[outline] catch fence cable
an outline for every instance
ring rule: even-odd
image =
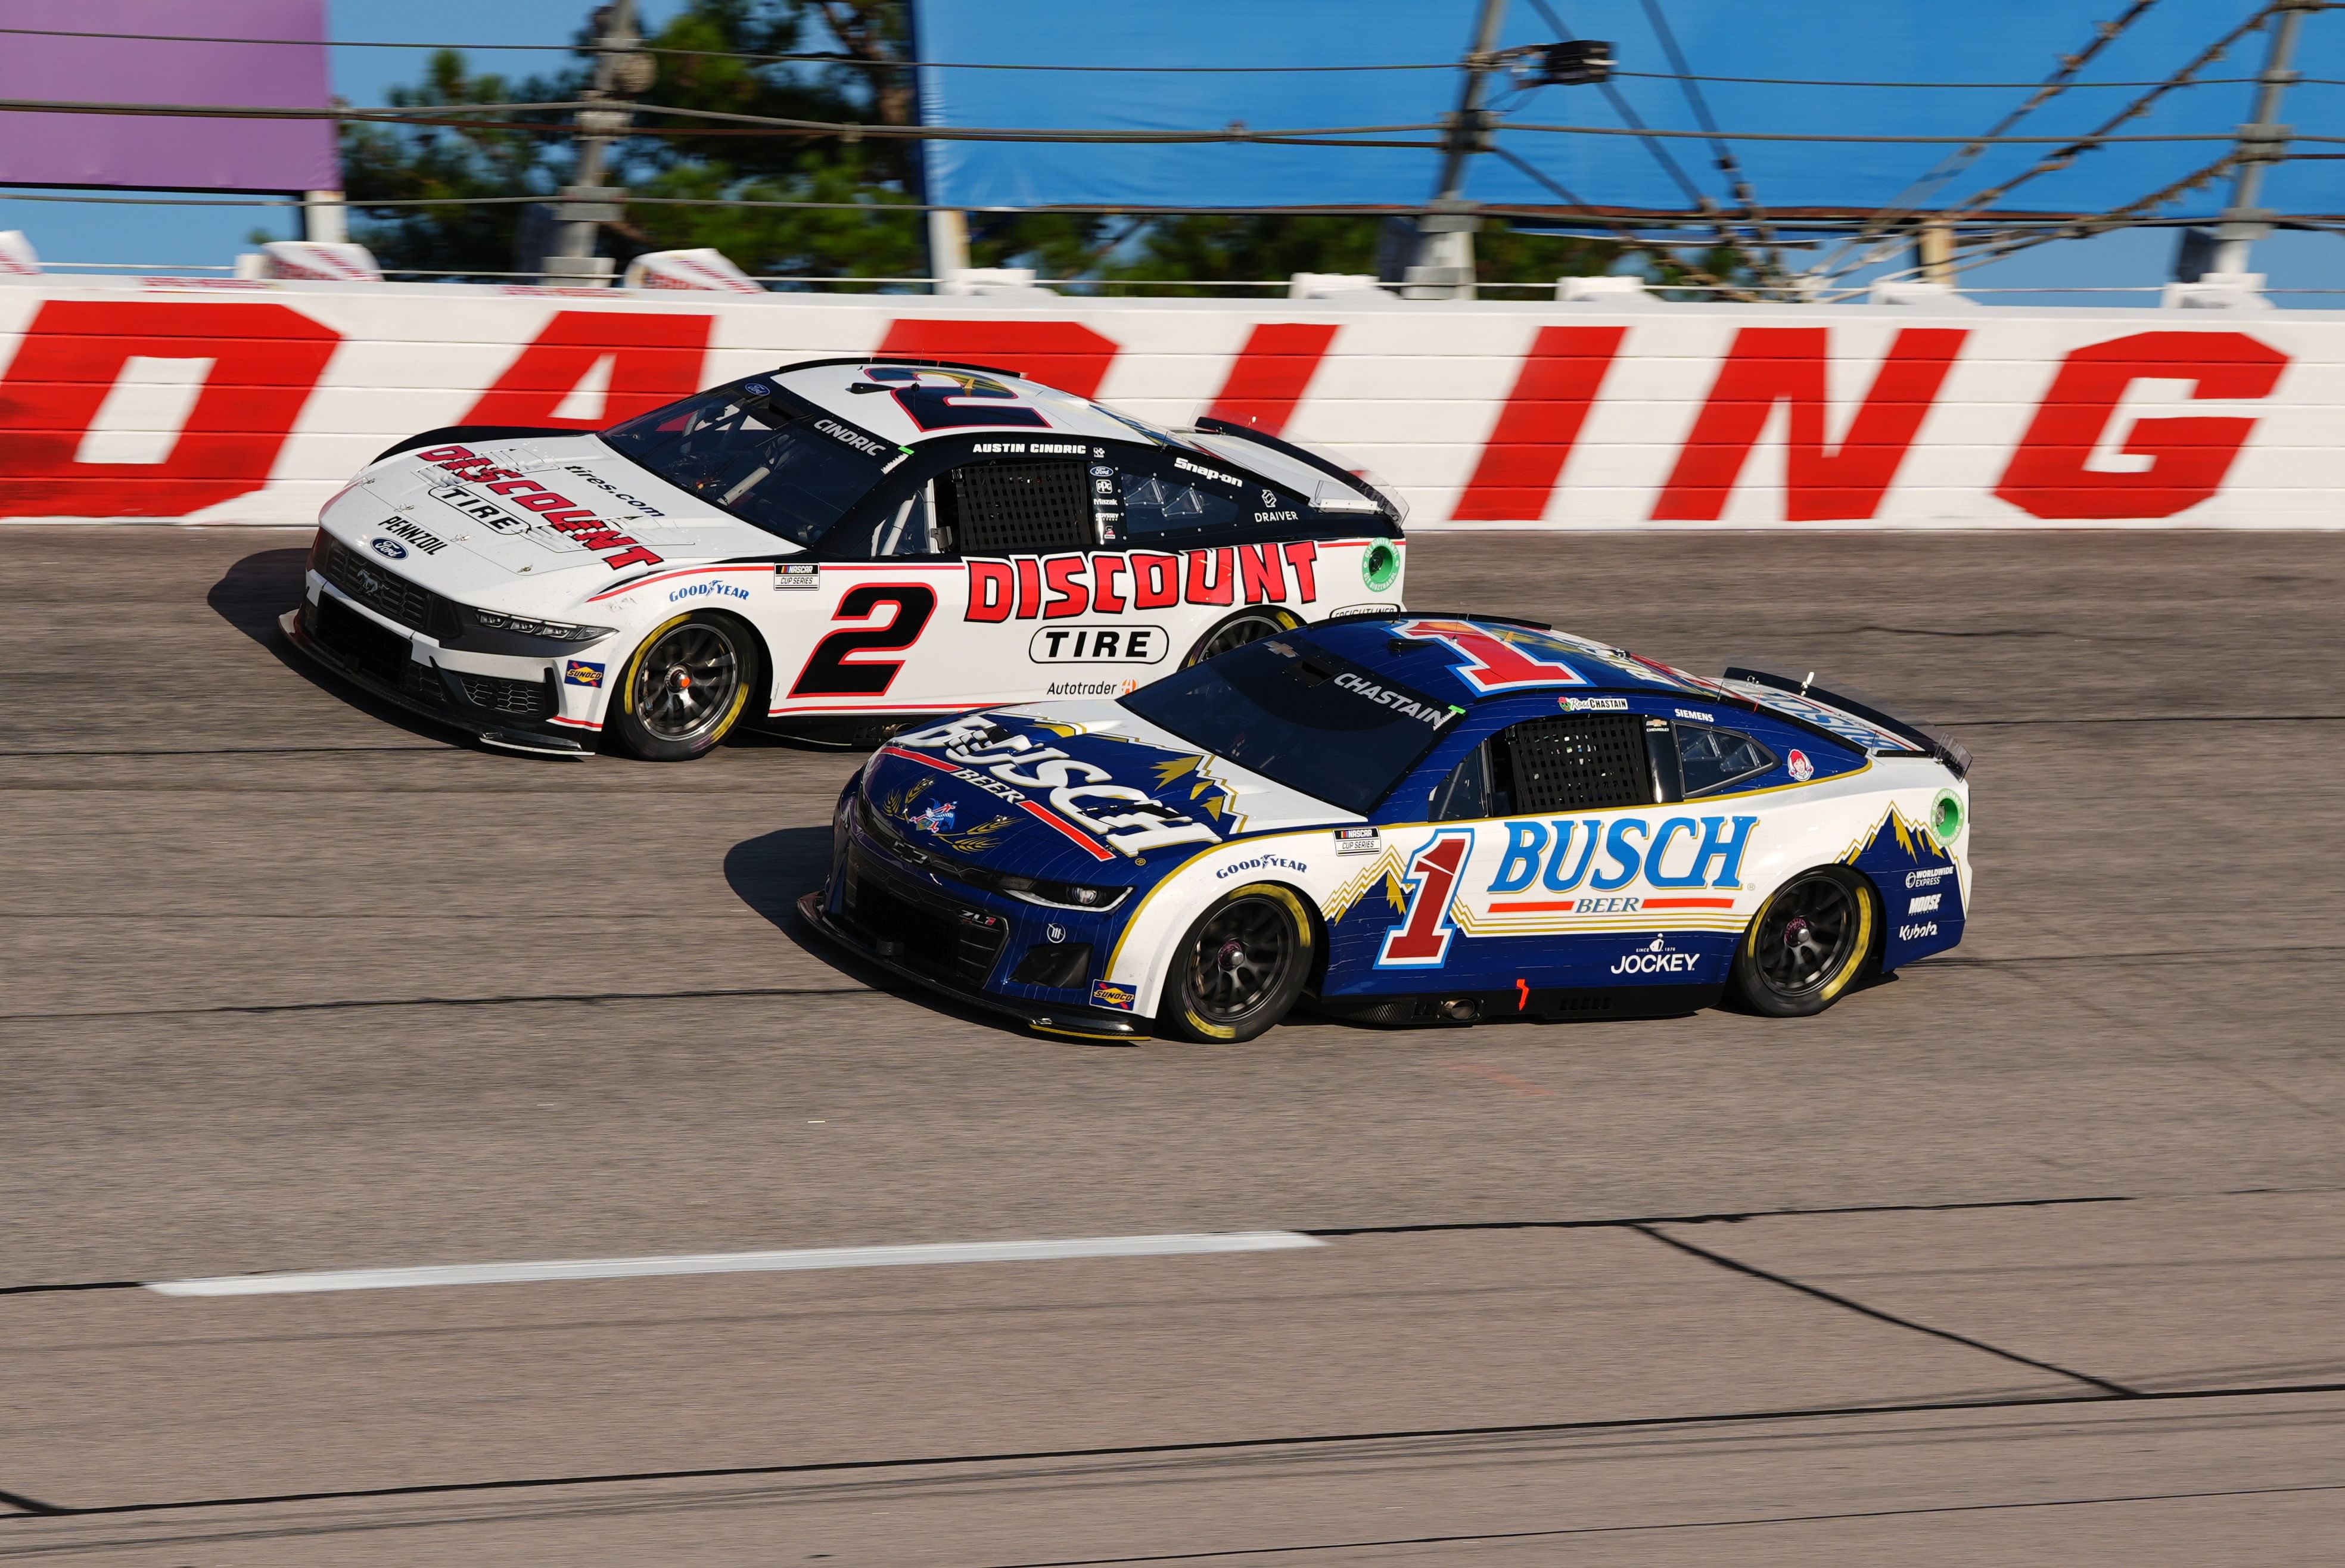
[[[2059,56],[2057,69],[2035,86],[2025,102],[1997,121],[1985,135],[1969,142],[1883,204],[1858,233],[1810,270],[1812,275],[1830,275],[1851,250],[1876,241],[1889,227],[1917,215],[1919,206],[1968,167],[1989,146],[1997,145],[2011,127],[2056,97],[2072,83],[2086,66],[2157,4],[2157,0],[2134,0],[2116,21],[2097,24],[2095,37],[2076,54]]]
[[[2172,75],[2087,132],[1999,185],[1991,186],[1934,216],[1945,220],[1972,217],[2029,180],[2069,167],[2078,156],[2105,145],[2117,126],[2144,115],[2163,96],[2198,83],[2193,80],[2198,70],[2223,57],[2231,46],[2263,25],[2282,7],[2269,4],[2208,46]],[[1830,258],[1818,268],[1832,267],[1832,276],[1843,276],[1883,258],[1896,248],[1896,240],[1877,244],[1856,259],[1836,263]]]
[[[1688,64],[1657,0],[1643,0],[1650,25],[1680,76],[1680,85],[1700,125],[1710,134],[1711,148],[1718,170],[1726,177],[1731,191],[1742,207],[1766,252],[1764,268],[1780,279],[1784,274],[1781,254],[1768,223],[1767,217],[1731,148],[1718,137],[1718,127],[1696,81],[1687,73]]]

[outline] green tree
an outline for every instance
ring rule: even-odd
[[[644,112],[612,159],[613,177],[636,197],[682,198],[703,206],[637,201],[604,233],[602,249],[622,263],[645,250],[714,247],[756,276],[900,278],[927,272],[919,199],[918,142],[898,137],[844,138]],[[904,126],[915,119],[904,0],[690,0],[650,37],[659,75],[644,99],[670,108],[855,125]],[[566,134],[467,126],[437,128],[352,125],[342,135],[346,185],[361,217],[356,233],[389,268],[447,272],[532,269],[543,248],[544,207],[452,205],[462,197],[550,196],[566,182],[574,153]],[[1233,291],[1184,286],[1192,280],[1283,279],[1293,272],[1376,273],[1384,218],[1339,216],[1199,216],[1124,218],[1049,212],[973,217],[970,259],[979,266],[1027,266],[1053,281],[1167,284],[1136,292],[1227,296]],[[1660,286],[1687,281],[1694,268],[1733,282],[1751,277],[1744,257],[1728,248],[1662,257],[1610,240],[1525,230],[1494,218],[1477,236],[1477,275],[1484,283],[1533,283],[1632,267]],[[592,80],[591,30],[581,26],[578,56],[562,70],[523,80],[469,73],[460,54],[435,55],[421,83],[392,94],[395,105],[446,107],[574,101]],[[452,205],[366,210],[368,199],[447,200]],[[756,202],[844,203],[845,209],[759,207]],[[553,127],[566,116],[482,115],[482,120],[537,119]]]

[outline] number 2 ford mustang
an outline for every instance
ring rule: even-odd
[[[1819,1013],[1859,980],[1957,944],[1972,894],[1966,752],[1950,738],[1868,700],[1751,668],[1713,681],[1530,623],[1478,617],[1344,616],[1254,642],[1121,697],[997,708],[899,735],[868,764],[838,802],[829,882],[799,909],[831,936],[906,976],[1060,1034],[1129,1037],[1157,1027],[1196,1040],[1253,1038],[1307,996],[1325,1010],[1377,1024],[1690,1012],[1731,991],[1748,1008],[1776,1017]]]
[[[677,761],[702,754],[741,722],[868,744],[915,718],[1042,696],[1122,693],[1183,663],[1336,612],[1402,605],[1401,503],[1325,457],[1234,423],[1202,419],[1194,430],[1163,430],[1003,371],[925,360],[861,358],[811,361],[721,387],[599,432],[453,427],[411,439],[381,457],[322,510],[301,603],[281,622],[299,647],[379,694],[508,747],[581,754],[602,732],[637,757]]]

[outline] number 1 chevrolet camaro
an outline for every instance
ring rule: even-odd
[[[1374,614],[1341,617],[1256,640],[1122,696],[994,708],[898,735],[864,767],[838,802],[828,884],[798,905],[816,927],[902,975],[1051,1032],[1119,1039],[1159,1029],[1199,1041],[1251,1039],[1306,998],[1321,1009],[1379,1025],[1685,1013],[1731,995],[1761,1015],[1813,1015],[1861,981],[1959,943],[1972,897],[1966,751],[1937,730],[1809,679],[1738,667],[1714,681],[1535,624],[1485,617]]]
[[[740,723],[865,744],[919,718],[1036,697],[1116,693],[1244,641],[1345,612],[1402,605],[1401,503],[1324,456],[1240,424],[1205,418],[1186,430],[1161,428],[1002,370],[869,356],[802,363],[726,385],[600,431],[451,427],[410,439],[380,457],[323,508],[300,602],[280,623],[299,648],[380,695],[507,748],[581,755],[603,737],[638,758],[683,761],[704,754]]]

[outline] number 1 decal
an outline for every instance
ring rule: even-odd
[[[1455,929],[1449,919],[1453,895],[1473,839],[1473,829],[1446,830],[1416,854],[1408,867],[1410,896],[1402,924],[1386,932],[1376,967],[1436,967],[1443,964]]]
[[[889,622],[882,626],[833,632],[817,643],[790,690],[789,696],[828,695],[877,696],[884,694],[904,666],[901,661],[860,661],[848,656],[862,652],[909,649],[915,643],[936,610],[935,591],[923,584],[863,584],[849,590],[843,597],[834,620],[866,620],[885,605],[894,610]]]
[[[1553,659],[1538,657],[1516,645],[1505,633],[1464,622],[1439,620],[1414,620],[1399,623],[1395,632],[1401,638],[1438,642],[1465,658],[1455,673],[1478,693],[1488,693],[1528,685],[1587,685],[1586,678],[1570,665]]]

